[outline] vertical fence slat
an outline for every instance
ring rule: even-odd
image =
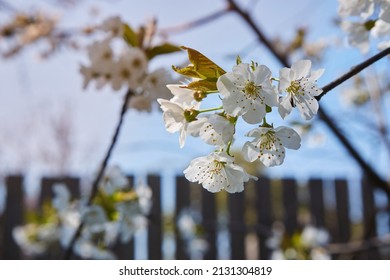
[[[297,196],[297,185],[295,180],[291,179],[285,179],[282,181],[283,187],[283,194],[284,216],[284,223],[286,230],[286,232],[290,235],[292,235],[297,228],[297,213],[298,209]]]
[[[152,207],[149,216],[150,222],[148,228],[148,256],[149,260],[162,260],[162,219],[161,214],[162,216],[161,199],[161,181],[159,176],[151,175],[148,178],[148,184],[152,190]]]
[[[371,238],[376,236],[377,234],[376,212],[374,198],[374,189],[365,177],[362,181],[361,189],[363,206],[363,218],[364,230],[365,234],[364,238]],[[378,250],[370,250],[360,255],[364,259],[378,259]]]
[[[261,177],[256,183],[257,198],[256,205],[258,216],[258,225],[257,229],[259,242],[259,259],[269,259],[271,251],[266,245],[266,241],[271,231],[272,223],[272,213],[271,190],[271,181],[267,178]]]
[[[324,210],[323,188],[323,184],[321,179],[313,179],[309,180],[308,185],[310,196],[310,210],[313,224],[318,227],[323,227],[325,226],[325,222],[324,217],[325,219]]]
[[[24,197],[23,184],[23,176],[10,176],[5,179],[6,184],[7,192],[4,211],[4,223],[2,252],[0,253],[2,259],[13,260],[20,259],[21,255],[19,248],[13,238],[12,232],[14,228],[19,225],[23,224]]]
[[[118,260],[134,260],[134,237],[132,237],[128,242],[122,243],[119,238],[116,241],[112,248],[112,249],[116,256]],[[134,177],[132,176],[128,176],[129,185],[133,187],[134,185]]]
[[[349,206],[348,186],[346,180],[336,180],[334,184],[335,184],[336,205],[337,217],[337,227],[338,229],[334,237],[334,242],[348,242],[350,237],[351,230],[350,229]]]
[[[208,249],[204,256],[204,259],[209,260],[215,260],[217,257],[217,246],[216,242],[217,232],[217,224],[216,205],[215,194],[212,193],[202,188],[202,223],[206,233],[206,238],[208,245]]]
[[[189,259],[189,257],[185,242],[184,241],[180,234],[177,224],[179,216],[182,210],[189,207],[190,201],[190,183],[185,177],[181,176],[176,178],[176,197],[175,220],[175,244],[176,242],[175,258],[178,260],[184,260]]]
[[[230,239],[231,249],[231,260],[241,260],[245,259],[245,242],[246,226],[244,222],[244,198],[245,200],[244,192],[240,192],[242,193],[229,194],[228,198],[229,220]]]

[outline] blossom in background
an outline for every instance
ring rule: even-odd
[[[375,1],[378,1],[376,0],[340,0],[338,1],[339,3],[338,12],[341,17],[354,16],[359,16],[365,19],[372,15],[374,11],[375,5]]]
[[[224,152],[216,152],[207,156],[195,158],[184,171],[185,177],[192,182],[199,182],[206,189],[211,192],[217,192],[223,189],[230,193],[240,192],[244,190],[244,183],[251,179],[258,180],[255,176],[248,175],[242,167],[234,163],[233,158]]]
[[[271,83],[271,71],[265,65],[253,66],[257,68],[253,69],[248,63],[241,63],[233,67],[233,71],[220,76],[217,82],[217,86],[219,91],[223,97],[223,108],[230,116],[242,116],[245,121],[251,124],[260,123],[266,114],[266,106],[272,107],[278,105],[276,92]]]
[[[112,16],[114,17],[110,17],[103,21],[103,22],[98,28],[104,31],[109,32],[111,33],[112,37],[122,37],[124,34],[124,26],[123,22],[119,16]]]
[[[102,188],[106,193],[110,195],[114,193],[116,191],[122,190],[130,187],[130,185],[128,179],[117,165],[113,165],[115,166],[109,166],[105,171],[105,173],[100,184],[100,188]]]
[[[369,42],[369,38],[370,30],[368,30],[365,24],[366,23],[356,22],[344,21],[341,23],[341,27],[347,34],[348,32],[348,43],[352,46],[359,48],[360,52],[364,54],[368,52],[370,46]]]
[[[301,140],[299,135],[291,128],[283,126],[275,128],[270,127],[259,127],[252,130],[245,135],[254,138],[251,142],[247,141],[244,145],[243,148],[244,159],[250,162],[252,162],[258,159],[266,166],[269,167],[279,165],[283,163],[285,156],[285,148],[294,149],[299,149]]]
[[[311,65],[311,60],[301,60],[292,64],[291,68],[286,67],[280,70],[279,92],[286,92],[286,95],[280,98],[279,111],[280,114],[283,119],[292,112],[292,108],[297,107],[303,119],[308,120],[312,118],[317,113],[319,106],[318,101],[314,98],[323,92],[316,84],[318,78],[323,74],[324,70],[320,69],[315,71],[310,71]]]

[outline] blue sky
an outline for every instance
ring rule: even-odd
[[[26,169],[30,172],[48,174],[59,171],[56,165],[45,159],[53,143],[50,120],[62,114],[69,120],[71,127],[71,139],[73,146],[67,171],[74,173],[92,173],[100,162],[110,140],[119,113],[122,93],[113,93],[108,89],[97,91],[92,87],[82,90],[82,80],[79,70],[80,63],[86,61],[86,53],[64,50],[46,61],[38,60],[36,54],[44,46],[38,45],[13,59],[0,61],[0,94],[3,104],[0,117],[4,121],[0,124],[2,148],[0,155],[0,172],[18,172]],[[290,1],[276,0],[270,1],[261,0],[257,1],[239,1],[243,6],[249,8],[256,20],[269,36],[292,37],[296,28],[304,26],[309,27],[309,41],[324,37],[337,42],[338,46],[327,53],[325,61],[314,68],[325,68],[325,73],[319,82],[320,86],[328,83],[365,58],[357,51],[347,47],[342,32],[331,23],[337,12],[337,1],[294,0]],[[212,149],[197,139],[188,139],[186,146],[180,150],[178,143],[178,135],[166,133],[159,111],[149,114],[129,111],[119,141],[110,163],[117,163],[128,172],[135,173],[159,172],[180,173],[194,157],[205,155]],[[188,1],[160,1],[156,0],[146,1],[84,1],[71,10],[59,10],[48,1],[30,1],[30,7],[20,0],[12,1],[15,7],[26,9],[43,6],[59,14],[63,27],[72,28],[93,22],[98,23],[108,15],[119,15],[132,26],[138,26],[152,17],[157,17],[160,28],[169,27],[196,19],[223,8],[226,1],[197,1],[190,5]],[[275,176],[307,176],[330,177],[355,176],[360,170],[319,120],[313,120],[315,128],[312,137],[303,140],[302,149],[288,152],[283,166],[273,168],[269,171]],[[254,41],[254,35],[235,14],[230,14],[207,25],[182,33],[172,35],[169,41],[198,49],[228,71],[234,64],[234,57]],[[241,58],[248,61],[253,60],[268,65],[276,76],[279,66],[268,51],[258,45]],[[335,90],[320,102],[336,119],[339,115],[340,105],[339,91]],[[184,62],[187,57],[183,54],[170,55],[153,62],[152,67],[175,65]],[[320,145],[313,145],[313,137],[325,134],[324,142]],[[88,12],[94,3],[101,13],[93,18]],[[249,129],[244,126],[238,128],[238,133],[242,135]],[[242,143],[247,139],[239,137],[236,144]],[[371,156],[368,160],[377,161],[379,157]],[[361,149],[370,155],[367,145]],[[0,20],[4,20],[5,16],[0,14]],[[385,165],[380,164],[381,169],[386,169]]]

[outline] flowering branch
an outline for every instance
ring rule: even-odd
[[[390,201],[390,190],[389,186],[375,171],[370,165],[368,165],[340,130],[334,123],[323,108],[318,108],[319,116],[335,135],[368,176],[370,180],[386,193]],[[268,48],[268,49],[283,66],[288,67],[289,63],[286,55],[278,52],[270,41],[256,24],[248,13],[244,11],[238,6],[234,0],[227,0],[231,10],[235,11],[248,25],[257,36],[258,40]],[[367,65],[363,64],[364,67],[358,71],[357,73],[376,61],[386,55],[386,51],[390,51],[390,50],[386,50],[379,54],[379,58],[375,56],[373,58],[369,59]],[[354,75],[347,75],[341,82],[337,83],[339,79],[327,86],[326,90],[329,91],[337,86],[347,79],[351,78]]]
[[[92,189],[89,198],[87,202],[87,206],[90,206],[98,191],[99,184],[105,172],[106,168],[114,147],[117,142],[120,131],[123,121],[124,116],[127,110],[127,106],[130,99],[134,94],[133,90],[129,88],[124,98],[120,114],[119,120],[116,127],[115,131],[108,149],[98,172],[92,185]],[[65,249],[64,259],[70,259],[72,255],[74,246],[81,233],[84,226],[84,222],[82,220],[77,229],[66,250]]]

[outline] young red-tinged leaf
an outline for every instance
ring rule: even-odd
[[[156,46],[153,47],[146,50],[146,54],[149,60],[153,58],[158,55],[166,54],[176,52],[181,50],[180,47],[174,45],[169,43],[164,43],[164,44]]]
[[[124,30],[123,39],[130,45],[135,47],[139,46],[139,43],[137,35],[134,31],[128,24],[124,24]]]

